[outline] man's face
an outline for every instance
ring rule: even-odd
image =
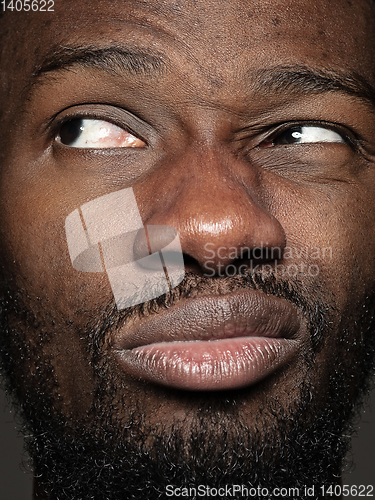
[[[296,465],[303,480],[331,479],[340,463],[340,436],[368,369],[375,284],[375,110],[374,12],[369,3],[288,1],[108,2],[68,2],[56,1],[54,13],[12,14],[4,18],[1,87],[1,252],[5,366],[34,434],[48,437],[37,440],[35,463],[47,478],[49,472],[42,455],[58,460],[51,443],[66,444],[66,457],[89,455],[85,442],[93,456],[120,456],[121,450],[154,465],[174,460],[176,469],[185,467],[184,478],[221,478],[237,462],[239,476],[246,467],[254,470],[251,482],[259,485],[259,474],[281,463]],[[176,228],[184,255],[186,279],[168,294],[125,310],[117,311],[107,274],[79,272],[71,264],[65,232],[65,219],[88,201],[131,187],[144,225],[167,225]],[[311,452],[318,433],[321,439],[304,471],[299,457]],[[131,459],[118,465],[130,474]],[[67,470],[62,485],[75,473]]]

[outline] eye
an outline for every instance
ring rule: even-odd
[[[261,147],[267,147],[285,145],[315,143],[346,143],[346,141],[341,134],[331,129],[323,127],[308,125],[297,125],[289,128],[276,135],[270,140],[263,143]]]
[[[107,121],[89,118],[74,118],[66,121],[62,124],[56,137],[57,142],[70,147],[79,148],[95,148],[99,149],[110,148],[142,148],[146,146],[145,142],[136,137],[126,130]]]

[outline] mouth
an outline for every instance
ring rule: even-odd
[[[138,379],[178,389],[200,391],[239,389],[256,383],[273,373],[286,364],[296,355],[300,347],[298,336],[301,324],[296,308],[284,299],[267,295],[260,291],[247,290],[224,295],[188,299],[162,312],[144,319],[134,326],[126,325],[118,334],[113,344],[114,354],[122,370],[127,374]]]

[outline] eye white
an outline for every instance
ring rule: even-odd
[[[65,122],[61,127],[57,140],[65,145],[76,148],[98,148],[96,149],[107,148],[134,147],[144,147],[145,143],[140,139],[136,137],[122,128],[104,120],[76,118]]]
[[[330,129],[322,127],[308,126],[300,126],[298,127],[294,127],[290,129],[282,134],[283,138],[283,143],[295,143],[299,144],[308,143],[346,143],[342,136],[338,133]]]

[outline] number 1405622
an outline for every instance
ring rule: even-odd
[[[338,485],[321,486],[320,488],[322,496],[327,498],[332,497],[374,497],[374,485],[342,485],[336,484]]]
[[[41,12],[45,11],[46,12],[54,12],[54,0],[2,0],[0,3],[1,7],[1,11],[7,11],[5,10],[21,12],[22,11],[26,12],[30,11],[34,12],[38,11]]]

